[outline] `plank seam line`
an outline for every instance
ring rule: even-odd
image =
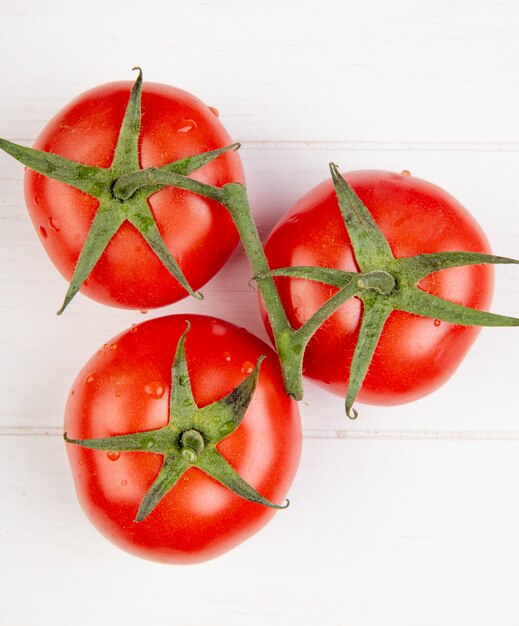
[[[519,432],[513,431],[456,431],[422,430],[354,430],[312,429],[303,429],[303,435],[304,439],[329,439],[368,440],[426,440],[459,441],[519,441]],[[38,437],[42,436],[61,437],[63,433],[62,429],[57,427],[0,427],[0,437],[19,436],[31,436]]]
[[[244,150],[274,149],[287,150],[296,148],[331,149],[335,150],[340,149],[355,151],[381,151],[385,152],[400,151],[423,152],[445,151],[460,152],[519,152],[519,142],[513,141],[411,141],[361,140],[309,140],[241,139],[240,142]],[[15,138],[8,138],[14,142],[32,146],[34,138]]]

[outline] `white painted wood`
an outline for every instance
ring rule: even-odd
[[[197,626],[217,626],[313,624],[375,626],[437,626],[451,624],[516,626],[519,607],[517,580],[519,573],[519,502],[516,496],[519,471],[519,442],[306,440],[300,471],[290,494],[293,503],[287,511],[279,512],[263,531],[220,559],[196,566],[174,567],[145,562],[116,549],[90,526],[75,500],[62,442],[58,437],[0,437],[0,464],[2,556],[0,598],[2,626],[70,623],[87,626],[98,623],[130,626],[156,622]]]
[[[62,416],[67,391],[81,365],[106,339],[143,317],[138,313],[107,308],[79,296],[62,318],[55,316],[66,286],[43,253],[24,211],[20,165],[0,154],[0,544],[0,626],[75,624],[138,625],[158,621],[188,626],[242,625],[516,626],[519,607],[517,588],[519,553],[517,333],[509,329],[485,330],[451,382],[427,399],[400,408],[363,407],[358,422],[345,420],[341,400],[308,383],[301,409],[305,434],[304,457],[291,495],[292,506],[252,540],[219,560],[191,568],[164,567],[135,559],[115,549],[94,531],[76,504],[60,437]],[[0,7],[0,136],[30,145],[47,119],[79,92],[102,82],[132,79],[131,66],[141,64],[145,79],[179,85],[220,109],[222,121],[241,143],[253,210],[263,236],[302,193],[326,177],[329,160],[345,169],[407,169],[444,187],[468,207],[486,231],[496,253],[518,257],[519,85],[519,4],[514,0],[392,0],[345,0],[181,1],[91,0],[87,3],[34,0],[2,0]],[[239,249],[224,270],[205,287],[206,302],[185,301],[147,315],[201,311],[223,317],[265,337],[254,294],[245,287],[251,272]],[[494,311],[518,315],[517,267],[498,267]]]
[[[34,136],[45,120],[77,93],[102,82],[130,79],[132,65],[141,64],[148,80],[173,83],[195,93],[219,109],[235,136],[243,140],[320,140],[519,141],[519,124],[516,113],[519,90],[516,67],[519,49],[516,0],[394,0],[390,3],[377,0],[331,0],[324,4],[316,0],[221,0],[217,3],[206,0],[158,0],[145,7],[140,0],[127,0],[123,5],[117,0],[66,3],[44,0],[2,0],[2,90],[1,125],[8,123],[14,137]]]

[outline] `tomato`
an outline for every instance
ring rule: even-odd
[[[150,196],[149,202],[162,237],[195,291],[214,275],[227,260],[239,240],[236,230],[225,208],[218,203],[186,191],[167,187]],[[228,145],[232,142],[216,113],[192,95],[175,87],[145,82],[142,93],[142,115],[139,142],[140,167],[158,167],[179,159]],[[133,225],[126,220],[111,240],[80,291],[101,303],[128,308],[153,308],[175,302],[188,294],[168,271]],[[108,168],[111,164],[132,86],[131,82],[116,82],[96,87],[82,94],[60,111],[47,125],[37,139],[34,147],[88,165]],[[65,278],[70,281],[99,203],[96,199],[66,184],[27,169],[25,177],[25,197],[30,216],[50,259]],[[219,186],[232,181],[243,181],[243,173],[239,156],[231,150],[195,172],[192,177],[209,184]]]
[[[489,253],[489,245],[485,236],[473,218],[457,200],[436,185],[408,175],[379,171],[358,171],[343,175],[367,208],[388,242],[395,258],[450,250]],[[386,322],[358,397],[360,402],[389,405],[412,401],[432,392],[448,380],[460,363],[479,333],[479,328],[458,325],[399,311],[393,311]],[[332,180],[319,185],[302,197],[274,228],[266,243],[265,250],[271,269],[294,266],[320,266],[350,271],[359,271],[339,207]],[[303,367],[304,374],[326,388],[342,396],[346,395],[351,361],[358,336],[363,306],[360,299],[352,298],[340,307],[313,336],[306,349]],[[442,298],[465,306],[484,310],[490,305],[493,283],[493,270],[490,264],[441,269],[417,283],[420,288]],[[334,287],[299,278],[276,277],[276,283],[290,323],[297,329],[338,290]]]
[[[226,395],[250,373],[261,355],[267,355],[261,365],[258,383],[242,422],[233,433],[221,440],[217,448],[242,478],[273,502],[282,502],[296,471],[301,449],[301,430],[297,404],[285,395],[277,355],[263,342],[245,330],[211,317],[178,315],[151,320],[135,326],[112,339],[89,360],[74,382],[66,407],[65,430],[68,436],[81,439],[106,437],[157,429],[168,424],[172,365],[177,345],[188,320],[191,326],[185,340],[185,352],[193,396],[199,407],[206,406]],[[135,451],[109,452],[66,444],[79,502],[90,520],[112,542],[138,556],[161,562],[192,563],[213,558],[239,544],[267,523],[275,511],[260,504],[246,501],[195,467],[190,467],[144,520],[136,523],[135,518],[140,504],[159,472],[163,457],[156,453]]]

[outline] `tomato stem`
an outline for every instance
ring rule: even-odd
[[[282,268],[271,271],[249,206],[246,188],[242,183],[230,183],[219,188],[201,183],[176,172],[162,168],[151,168],[121,177],[114,187],[113,193],[123,200],[140,190],[169,185],[187,190],[217,201],[227,208],[237,228],[265,306],[280,361],[287,394],[299,401],[303,396],[302,380],[304,355],[307,344],[320,326],[351,297],[360,297],[365,305],[358,339],[350,369],[350,378],[346,401],[346,414],[353,419],[358,415],[353,407],[387,319],[394,309],[465,325],[509,326],[519,325],[518,319],[470,309],[435,297],[416,287],[419,280],[433,272],[449,267],[482,263],[518,263],[514,260],[480,253],[454,251],[399,259],[394,257],[387,241],[361,200],[347,182],[339,173],[336,164],[329,165],[345,227],[349,235],[357,262],[361,271],[357,273],[322,267],[300,267]],[[284,308],[274,278],[298,278],[316,281],[335,287],[339,290],[297,330],[291,325]]]
[[[137,191],[144,189],[147,197],[165,186],[172,186],[188,190],[208,198],[221,202],[221,188],[211,186],[192,179],[184,180],[186,176],[228,151],[235,151],[241,146],[238,142],[218,149],[213,150],[168,164],[160,168],[148,168],[127,173],[117,179],[112,188],[112,193],[114,197],[122,201],[127,201],[135,195]]]
[[[276,348],[280,359],[285,386],[287,394],[297,400],[301,400],[303,396],[302,377],[302,366],[304,347],[302,340],[296,336],[296,332],[290,324],[280,298],[266,258],[257,228],[252,217],[245,185],[237,183],[231,183],[223,187],[224,194],[223,203],[234,221],[263,299],[271,327]]]
[[[385,295],[391,294],[395,288],[396,284],[395,278],[388,271],[373,271],[359,275],[356,281],[356,285],[361,292],[372,290],[380,294]]]

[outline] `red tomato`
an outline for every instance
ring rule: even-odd
[[[196,290],[214,275],[227,260],[238,241],[237,232],[225,208],[217,203],[186,191],[166,187],[148,200],[163,238],[192,287]],[[214,112],[194,96],[175,87],[144,82],[142,97],[142,116],[140,138],[140,163],[142,168],[164,165],[172,161],[228,145],[233,142]],[[111,241],[80,291],[102,303],[129,308],[154,308],[174,302],[186,296],[186,292],[169,273],[139,233],[129,222],[125,222]],[[97,87],[82,94],[69,104],[50,121],[37,139],[34,147],[92,166],[110,167],[132,86],[131,82],[116,82]],[[70,281],[98,205],[97,200],[74,188],[27,169],[25,177],[25,196],[31,219],[51,260],[66,279]],[[220,186],[233,181],[243,182],[244,178],[239,156],[231,150],[192,174],[193,178],[212,185]]]
[[[489,244],[478,224],[458,201],[439,187],[415,177],[380,171],[349,172],[345,177],[368,209],[389,243],[395,258],[427,253],[454,250],[490,253]],[[359,401],[372,404],[399,404],[417,399],[440,387],[455,371],[481,329],[456,325],[394,310],[387,321],[359,395]],[[265,250],[271,268],[305,265],[321,266],[349,271],[359,271],[339,208],[333,185],[330,179],[322,183],[301,198],[276,226],[266,242]],[[358,334],[362,310],[362,302],[354,297],[333,314],[309,341],[304,360],[304,374],[334,392],[345,397],[350,366]],[[465,306],[485,310],[490,303],[493,284],[493,268],[488,264],[441,270],[422,280],[418,286],[432,294]],[[307,280],[287,278],[275,278],[290,323],[297,329],[335,292],[335,288]]]
[[[66,407],[65,430],[71,438],[105,437],[160,428],[168,423],[172,365],[178,340],[186,328],[186,318],[192,323],[184,345],[194,398],[200,408],[226,395],[250,373],[260,355],[267,355],[261,366],[258,384],[251,403],[240,426],[216,446],[219,451],[248,483],[273,502],[282,503],[297,468],[301,447],[301,430],[297,404],[285,395],[277,357],[270,347],[247,331],[215,318],[179,315],[150,320],[130,329],[111,340],[89,360],[74,382]],[[67,444],[67,450],[79,500],[89,519],[106,537],[122,548],[136,555],[161,562],[192,563],[212,558],[236,546],[264,526],[274,513],[272,509],[242,499],[195,467],[190,467],[145,520],[134,522],[139,505],[159,472],[163,456],[147,452],[108,452]]]

